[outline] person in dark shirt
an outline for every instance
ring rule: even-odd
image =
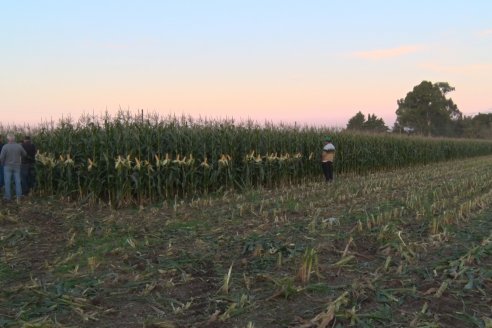
[[[36,149],[35,145],[31,141],[30,136],[25,136],[22,146],[28,155],[22,158],[21,173],[22,194],[27,195],[35,185],[36,181],[35,176],[36,176],[35,171],[35,163]]]
[[[0,189],[3,188],[4,184],[4,172],[3,165],[0,161]],[[0,137],[0,154],[3,147],[3,138],[1,134]]]

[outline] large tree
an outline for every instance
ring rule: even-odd
[[[429,136],[453,136],[455,133],[456,122],[462,118],[462,114],[451,98],[446,98],[446,93],[456,90],[446,82],[433,83],[428,81],[422,81],[419,85],[415,86],[411,92],[407,93],[406,97],[397,101],[398,107],[396,111],[397,118],[395,126],[402,128],[411,128],[417,133]]]

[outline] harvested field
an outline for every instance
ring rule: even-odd
[[[242,193],[233,192],[184,201],[174,201],[138,208],[111,209],[107,206],[79,202],[71,203],[34,195],[18,203],[2,204],[0,208],[0,327],[347,327],[492,327],[492,157],[479,157],[364,175],[341,175],[332,184],[306,183],[286,188],[253,190]]]

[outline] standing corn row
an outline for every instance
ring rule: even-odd
[[[297,183],[307,178],[320,177],[319,155],[323,135],[330,132],[337,148],[335,167],[336,172],[353,172],[360,173],[492,153],[492,143],[484,141],[429,139],[389,135],[371,135],[329,131],[323,128],[267,125],[263,126],[254,123],[236,124],[232,121],[212,121],[170,117],[165,119],[150,115],[146,120],[122,112],[113,118],[107,116],[102,119],[84,118],[76,124],[64,120],[57,126],[42,127],[34,137],[39,150],[38,160],[39,190],[49,194],[68,195],[72,197],[90,197],[106,200],[117,206],[132,203],[140,203],[189,196],[228,189],[261,186],[269,187],[287,183]]]

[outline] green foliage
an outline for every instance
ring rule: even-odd
[[[472,117],[464,117],[462,121],[460,122],[461,134],[464,137],[471,138],[492,139],[492,113],[480,113]]]
[[[367,120],[364,125],[366,131],[377,132],[386,132],[388,129],[384,122],[382,118],[378,118],[375,114],[371,115],[372,114],[368,114],[368,116]]]
[[[374,114],[369,114],[366,121],[364,114],[359,111],[355,116],[350,119],[347,125],[347,130],[353,130],[371,132],[384,132],[388,131],[388,127],[385,124],[383,119],[378,117]]]
[[[461,120],[462,115],[457,106],[452,99],[447,99],[446,94],[455,90],[446,82],[433,83],[428,81],[422,81],[419,85],[415,86],[411,92],[407,93],[406,97],[397,101],[398,105],[396,112],[397,117],[396,126],[398,128],[409,127],[419,134],[430,136],[451,136],[456,135],[455,128],[456,121]]]
[[[33,138],[40,152],[37,157],[38,191],[50,195],[57,195],[71,199],[90,199],[106,201],[117,207],[132,204],[141,204],[205,194],[212,192],[261,186],[271,187],[299,183],[306,179],[320,177],[321,173],[319,156],[325,135],[330,134],[337,149],[335,160],[335,172],[342,173],[354,172],[361,173],[492,153],[492,143],[487,142],[416,138],[394,135],[362,134],[332,131],[321,128],[265,125],[261,126],[251,122],[236,124],[232,121],[196,121],[189,118],[168,118],[148,117],[144,119],[120,112],[116,118],[105,117],[101,120],[87,117],[75,124],[69,121],[63,121],[57,126],[42,127]]]
[[[362,112],[358,111],[353,117],[349,119],[347,126],[347,130],[363,130],[363,128],[365,121],[365,116]]]

